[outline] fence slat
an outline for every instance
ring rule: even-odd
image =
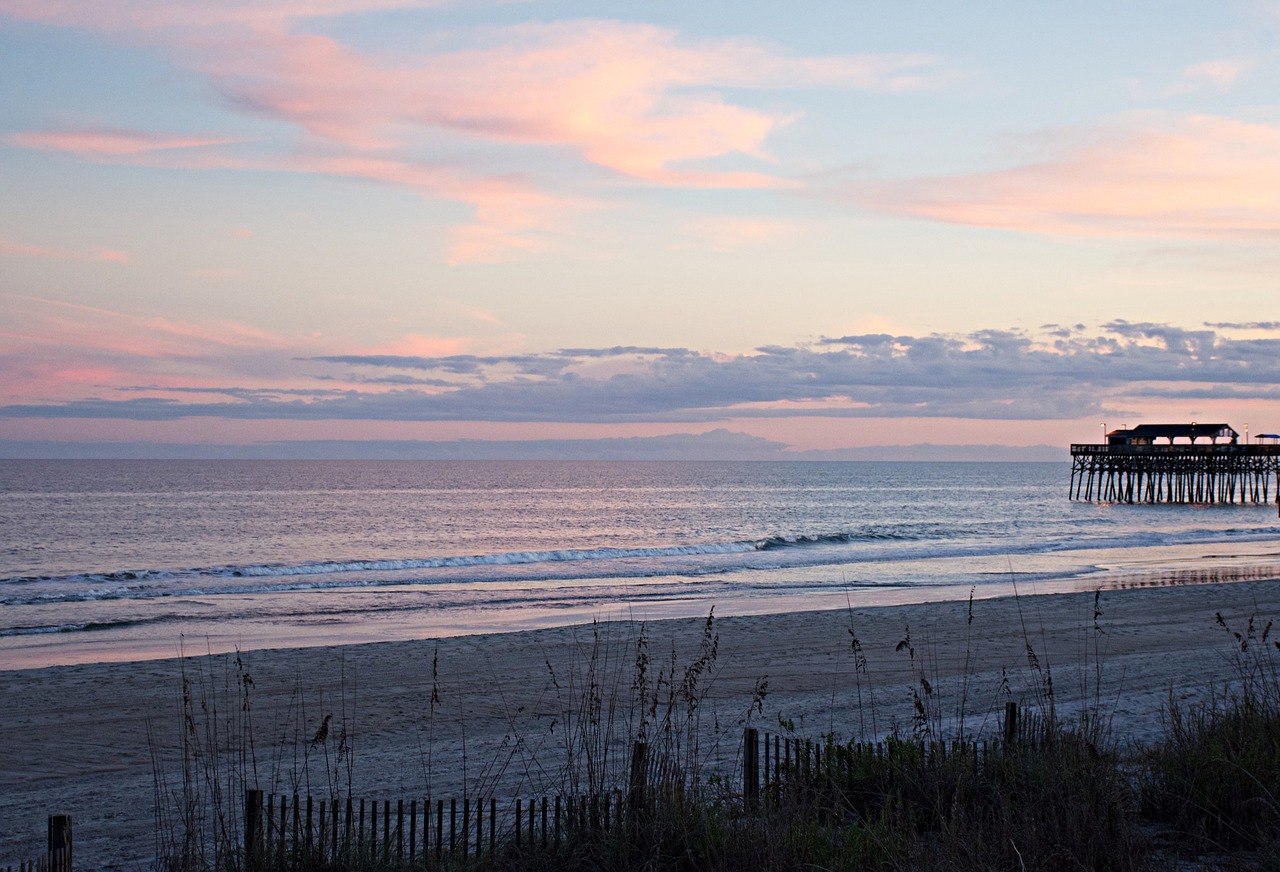
[[[51,872],[72,872],[72,821],[69,815],[50,815],[48,819],[48,848]]]
[[[456,834],[457,812],[457,799],[450,799],[450,806],[449,841],[449,852],[452,856],[456,851]]]
[[[412,799],[410,803],[410,815],[409,819],[410,823],[409,840],[409,861],[410,865],[414,864],[416,857],[417,810],[417,799]]]
[[[744,798],[749,808],[754,808],[757,804],[759,793],[759,737],[757,729],[748,727],[744,729],[743,762],[743,790]]]
[[[438,800],[436,810],[436,855],[438,859],[442,856],[443,846],[443,800]]]
[[[255,789],[246,790],[244,819],[245,823],[244,840],[244,849],[248,868],[252,870],[260,867],[264,856],[263,849],[263,791]]]
[[[279,805],[278,828],[276,847],[276,852],[279,864],[283,867],[285,856],[285,838],[287,823],[288,804],[286,795],[281,794],[279,798]]]
[[[326,808],[327,804],[325,799],[321,799],[319,803],[317,837],[319,858],[322,862],[329,859],[327,851],[328,820],[326,816]]]

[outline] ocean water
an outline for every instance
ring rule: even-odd
[[[1015,583],[1028,592],[1227,578],[1224,562],[1240,577],[1262,577],[1277,570],[1275,506],[1123,506],[1070,502],[1068,463],[927,463],[295,461],[0,461],[0,668],[160,657],[185,652],[361,642],[520,629],[604,618],[783,611],[1006,593]]]

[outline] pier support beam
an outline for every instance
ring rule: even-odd
[[[1100,502],[1204,504],[1265,504],[1270,501],[1274,477],[1277,503],[1280,509],[1280,445],[1140,445],[1071,445],[1072,468],[1068,494],[1069,499]]]

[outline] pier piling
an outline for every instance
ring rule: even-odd
[[[1202,504],[1266,504],[1273,493],[1280,502],[1280,445],[1215,444],[1211,445],[1136,445],[1072,444],[1072,469],[1068,495],[1070,499],[1096,502]]]

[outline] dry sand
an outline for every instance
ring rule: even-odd
[[[1234,627],[1280,615],[1280,584],[1267,581],[1105,591],[1096,633],[1093,594],[1059,594],[974,602],[971,623],[966,602],[724,618],[714,621],[720,647],[698,713],[703,771],[731,770],[739,754],[742,728],[758,681],[769,681],[763,712],[751,714],[756,725],[777,731],[780,717],[793,721],[798,735],[862,736],[912,730],[911,693],[923,668],[934,690],[933,704],[950,729],[964,693],[968,730],[992,732],[1006,697],[1033,703],[1044,691],[1043,675],[1028,666],[1028,641],[1042,667],[1051,667],[1059,714],[1070,716],[1097,698],[1121,742],[1149,742],[1161,732],[1161,710],[1171,695],[1186,704],[1233,678],[1231,637],[1214,622],[1218,612]],[[242,656],[254,686],[249,690],[260,787],[270,790],[325,792],[334,775],[332,755],[344,725],[353,744],[354,794],[390,798],[460,793],[463,773],[474,788],[504,796],[555,788],[566,753],[566,712],[582,710],[593,645],[600,639],[598,670],[607,705],[627,700],[633,680],[637,627],[625,622],[504,634],[326,648],[253,651]],[[235,656],[217,656],[0,672],[0,864],[15,862],[40,850],[47,813],[73,815],[78,868],[145,869],[154,855],[154,747],[169,775],[177,771],[183,669],[191,680],[200,724],[239,719]],[[651,677],[669,667],[674,647],[682,670],[696,652],[706,621],[672,619],[647,626]],[[328,713],[335,715],[330,737],[303,765],[314,732]],[[850,627],[866,653],[866,674],[855,676]],[[614,735],[626,736],[628,714],[619,710]],[[909,631],[915,659],[896,647]],[[336,777],[345,793],[348,775],[340,768]]]

